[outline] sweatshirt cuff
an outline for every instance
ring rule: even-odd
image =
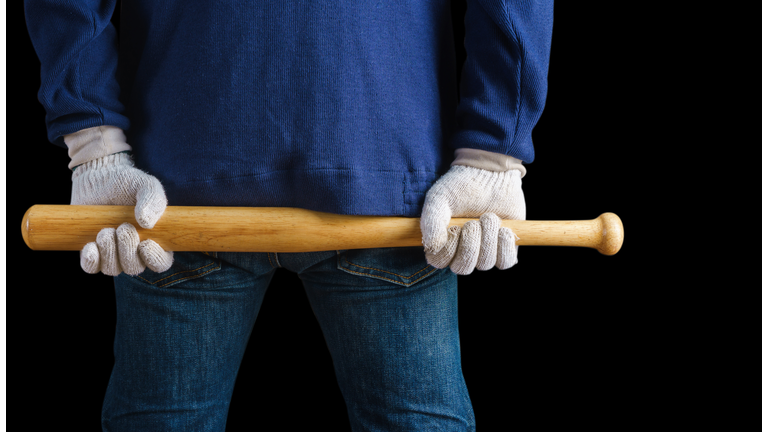
[[[71,170],[78,166],[99,158],[113,154],[133,150],[127,143],[125,135],[122,129],[114,126],[105,126],[93,127],[81,130],[72,134],[64,135],[64,141],[68,149],[68,154],[71,160],[68,166]]]
[[[469,148],[459,148],[454,151],[455,159],[450,165],[463,165],[491,171],[496,171],[501,172],[511,170],[519,170],[521,174],[521,179],[526,173],[526,169],[523,165],[522,160],[503,154],[490,152],[482,150]]]

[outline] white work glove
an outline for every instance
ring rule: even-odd
[[[443,268],[450,265],[450,270],[459,275],[468,275],[475,269],[488,270],[495,266],[500,269],[507,269],[517,263],[517,236],[508,228],[499,226],[502,219],[524,220],[526,216],[526,207],[521,185],[525,170],[520,160],[504,155],[473,149],[457,149],[456,158],[449,170],[427,191],[420,221],[422,236],[427,262],[434,267]],[[449,225],[450,219],[456,217],[479,218],[479,221],[469,221],[462,227]]]
[[[79,165],[74,170],[72,177],[72,188],[71,205],[135,205],[135,217],[140,227],[152,229],[167,207],[167,201],[164,190],[158,179],[134,167],[134,163],[126,152],[99,156],[98,151],[108,151],[120,146],[106,143],[126,142],[122,130],[110,127],[95,127],[64,136],[72,157],[74,149],[84,149],[74,155],[88,154],[96,158]],[[84,271],[92,274],[100,272],[114,277],[123,272],[130,275],[140,274],[147,267],[156,272],[166,271],[173,262],[173,252],[163,250],[154,240],[140,241],[136,228],[127,222],[116,228],[104,228],[98,234],[95,242],[87,243],[80,253],[80,263]]]

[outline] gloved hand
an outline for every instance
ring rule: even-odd
[[[428,263],[437,268],[444,268],[449,265],[454,273],[462,275],[470,274],[474,269],[488,270],[495,266],[502,270],[512,267],[517,261],[516,235],[508,228],[500,227],[501,219],[525,220],[526,208],[521,185],[525,170],[520,160],[504,155],[473,149],[458,149],[452,167],[427,191],[420,221],[423,243]],[[452,217],[479,217],[479,221],[470,221],[462,227],[448,225]]]
[[[164,190],[158,179],[136,168],[128,153],[117,153],[102,156],[79,165],[75,168],[72,177],[72,188],[71,205],[135,205],[135,217],[141,227],[151,229],[161,217],[167,205],[167,201]],[[98,234],[95,242],[88,243],[80,252],[81,267],[88,273],[96,273],[100,272],[114,277],[122,272],[132,275],[140,274],[147,267],[156,272],[166,271],[173,262],[173,252],[165,251],[153,240],[139,241],[138,233],[133,225],[126,223],[117,228],[104,228]],[[98,144],[103,148],[115,149],[115,146],[104,146],[105,135],[124,140],[123,132],[118,129],[119,134],[99,134],[94,140],[94,127],[64,137],[72,155],[72,149],[85,142],[80,148],[91,146]],[[96,154],[91,151],[83,153]]]

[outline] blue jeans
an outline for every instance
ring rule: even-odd
[[[296,273],[301,280],[332,357],[337,379],[345,401],[353,431],[425,430],[462,431],[475,430],[474,415],[462,373],[457,316],[457,276],[448,269],[437,269],[427,264],[422,247],[409,247],[296,253],[174,253],[174,265],[164,273],[145,272],[133,277],[122,274],[115,278],[117,317],[115,344],[115,362],[103,404],[102,423],[105,431],[223,431],[238,369],[267,288],[278,266]]]

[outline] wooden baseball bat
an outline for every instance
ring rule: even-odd
[[[340,215],[295,208],[259,207],[215,207],[169,206],[153,229],[143,229],[135,221],[133,206],[34,205],[27,210],[22,221],[22,234],[25,242],[32,250],[81,250],[86,243],[94,241],[99,231],[106,227],[117,227],[126,221],[136,227],[141,239],[152,239],[167,251],[290,252],[308,252],[333,250],[392,247],[421,246],[422,242],[419,218]],[[593,220],[567,221],[534,221],[502,220],[502,226],[510,228],[519,238],[517,245],[572,246],[593,248],[605,255],[612,255],[618,252],[623,242],[623,226],[619,217],[612,213],[605,213]],[[463,225],[472,218],[452,218],[449,225]]]

